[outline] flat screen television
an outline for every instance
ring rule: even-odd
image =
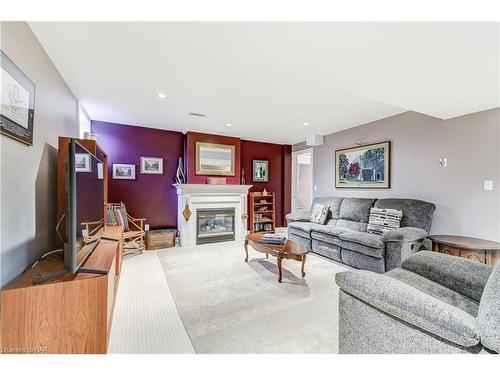
[[[100,238],[100,230],[104,223],[104,182],[103,159],[102,155],[94,155],[77,141],[73,139],[70,143],[68,153],[68,158],[66,166],[66,183],[65,181],[67,200],[66,225],[66,238],[64,244],[64,270],[71,273],[79,271],[82,265],[94,249]],[[90,223],[90,233],[86,232],[85,223]]]

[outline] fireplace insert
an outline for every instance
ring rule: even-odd
[[[196,245],[203,244],[230,241],[235,241],[235,208],[218,208],[216,209],[197,209],[197,232]]]

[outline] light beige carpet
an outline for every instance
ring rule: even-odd
[[[147,251],[140,255],[126,257],[122,264],[122,270],[115,304],[108,348],[108,353],[132,354],[145,353],[167,353],[172,354],[195,353],[179,315],[165,279],[163,270],[155,251]]]
[[[264,255],[249,248],[249,263],[244,263],[244,251],[242,246],[216,244],[189,248],[174,248],[157,251],[171,292],[196,353],[338,353],[338,289],[334,281],[335,274],[347,268],[313,255],[308,255],[306,263],[306,279],[300,278],[300,263],[292,260],[283,260],[283,281],[280,285],[277,280],[276,258],[272,257],[266,260]]]

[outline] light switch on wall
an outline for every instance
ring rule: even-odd
[[[439,162],[441,167],[447,167],[447,158],[440,158]]]
[[[314,191],[317,191],[317,185],[314,185]]]
[[[493,189],[493,180],[484,180],[484,191],[492,191]]]

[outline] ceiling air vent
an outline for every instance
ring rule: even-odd
[[[201,113],[190,112],[189,115],[193,116],[202,117],[206,117],[206,115]]]

